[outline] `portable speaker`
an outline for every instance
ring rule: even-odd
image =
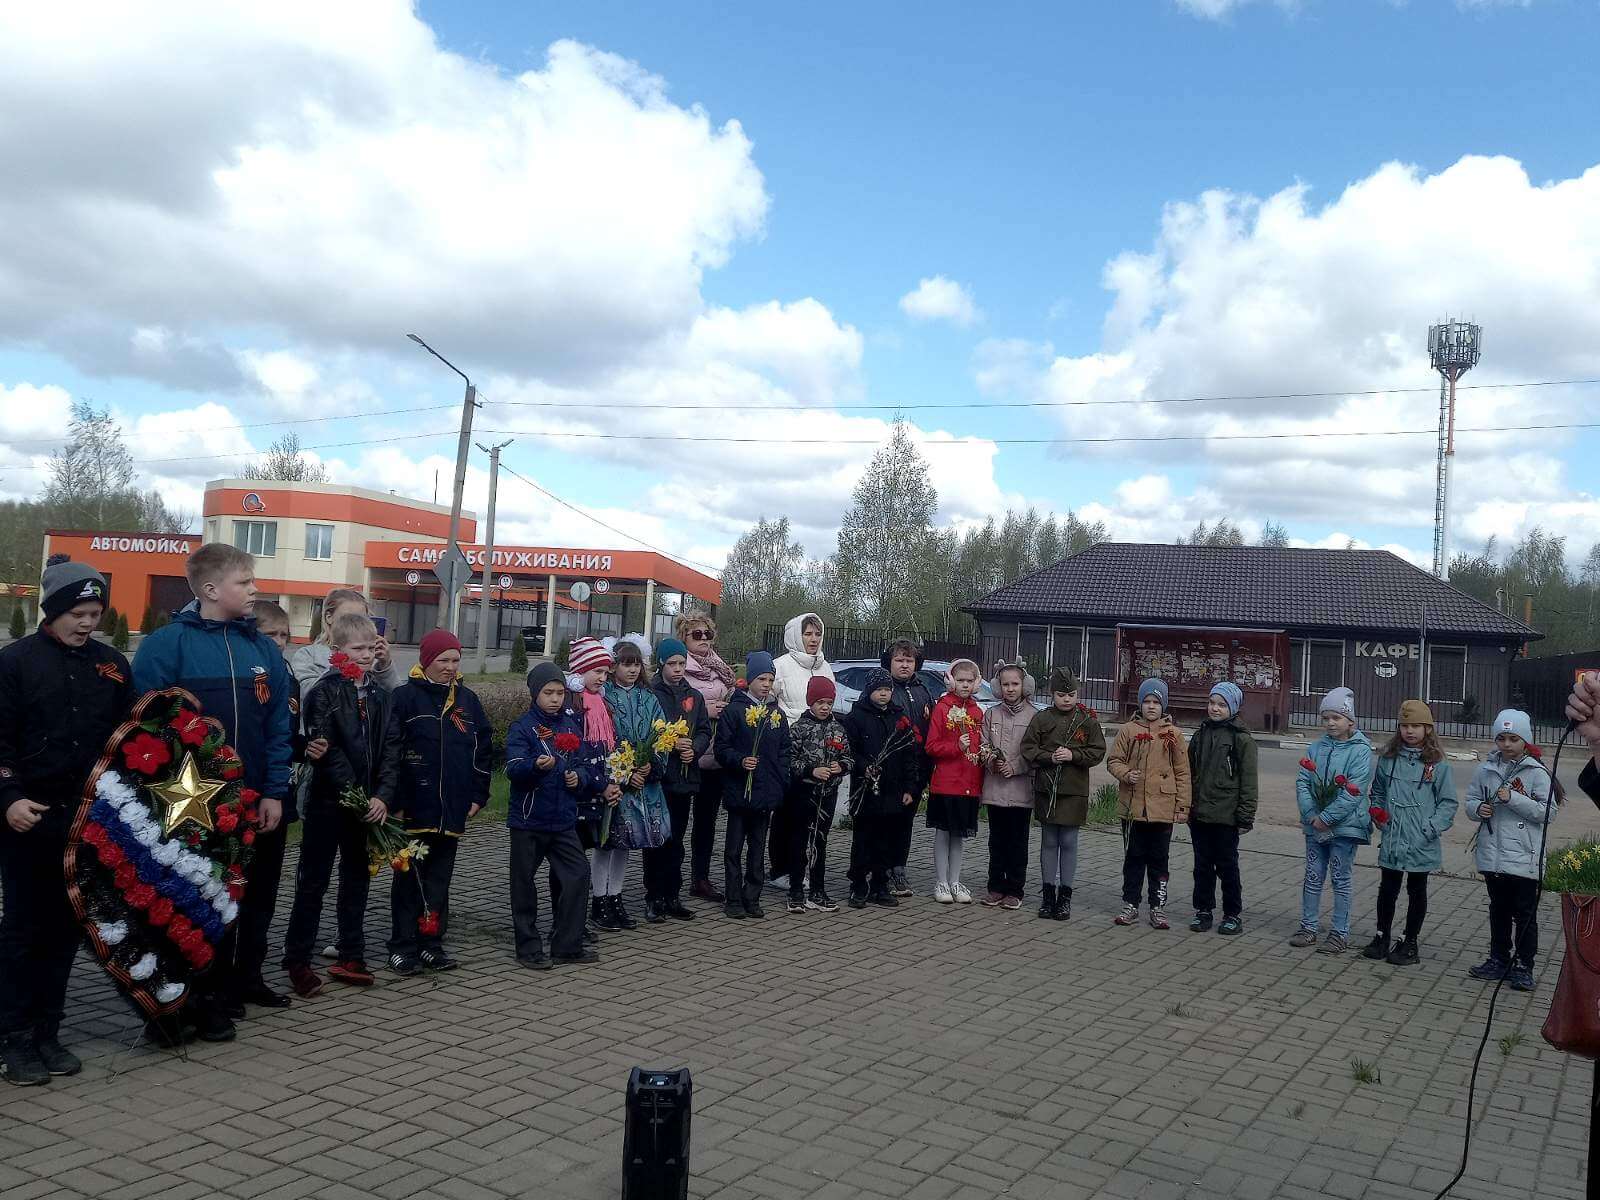
[[[651,1070],[635,1067],[630,1072],[627,1088],[623,1158],[623,1200],[684,1200],[688,1194],[692,1083],[689,1070]]]

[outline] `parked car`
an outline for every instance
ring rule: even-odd
[[[833,664],[837,689],[835,713],[841,716],[849,711],[859,697],[870,670],[881,665],[877,660],[844,660]],[[944,661],[925,661],[918,674],[936,701],[946,691],[945,680],[950,664]],[[998,703],[998,697],[992,689],[990,681],[983,680],[974,698],[984,712]],[[1049,702],[1036,695],[1032,700],[1034,708],[1042,710]]]

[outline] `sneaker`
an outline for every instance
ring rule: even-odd
[[[1531,968],[1519,964],[1512,967],[1507,977],[1507,985],[1514,990],[1524,992],[1533,992],[1536,986]]]
[[[826,913],[838,912],[838,904],[830,898],[825,891],[813,891],[806,899],[805,904],[806,908],[815,911]]]
[[[1023,905],[1023,901],[1021,897],[1015,896],[1005,896],[1000,899],[999,907],[1005,911],[1015,911],[1021,909]]]
[[[1213,914],[1208,911],[1197,911],[1188,926],[1190,931],[1200,933],[1209,931],[1213,923]]]
[[[419,957],[422,965],[429,970],[435,972],[446,972],[456,970],[459,965],[458,961],[450,956],[445,950],[441,949],[425,949],[420,952]]]
[[[667,918],[660,901],[653,898],[647,898],[645,904],[644,915],[646,923],[653,924],[664,924]]]
[[[1223,920],[1218,927],[1217,931],[1219,935],[1230,936],[1235,936],[1244,932],[1241,918],[1237,916],[1225,916]]]
[[[1387,956],[1387,962],[1394,966],[1408,966],[1419,965],[1420,961],[1419,945],[1415,939],[1407,938],[1396,943]]]
[[[914,895],[914,890],[909,883],[904,867],[894,868],[891,873],[889,891],[892,896],[901,897],[910,897]]]
[[[1151,927],[1158,930],[1170,930],[1170,923],[1161,907],[1151,908],[1148,919]]]
[[[328,968],[328,976],[336,981],[358,987],[370,987],[375,983],[375,979],[362,960],[351,959],[339,962]]]
[[[727,918],[734,919],[743,919],[747,916],[743,905],[739,903],[729,902],[724,904],[724,914]]]
[[[657,906],[660,913],[665,917],[681,921],[686,921],[694,919],[695,913],[684,905],[676,895],[659,901]]]
[[[286,972],[293,990],[299,997],[309,999],[321,993],[324,986],[323,980],[309,965],[297,964],[286,967]]]
[[[1301,928],[1288,940],[1291,947],[1304,948],[1316,945],[1318,941],[1318,933],[1314,930]]]
[[[1367,959],[1376,961],[1386,959],[1390,952],[1390,938],[1386,935],[1381,933],[1374,936],[1367,946],[1362,950],[1362,956]]]
[[[750,918],[755,919],[764,919],[765,915],[764,910],[758,901],[752,901],[745,906],[746,915]]]
[[[853,890],[848,894],[847,903],[850,908],[858,910],[863,909],[867,906],[868,898],[866,893],[862,891]]]
[[[969,904],[973,903],[973,896],[963,883],[957,882],[951,888],[952,895],[955,903],[962,904]]]
[[[807,911],[807,903],[805,895],[791,892],[787,902],[787,912],[794,914],[802,914]]]
[[[74,1076],[82,1071],[82,1062],[60,1044],[56,1032],[51,1029],[36,1030],[35,1039],[36,1052],[50,1075],[55,1077]]]
[[[13,1034],[0,1043],[0,1076],[13,1085],[25,1087],[48,1084],[51,1076],[39,1054],[38,1049],[31,1034]]]
[[[1332,956],[1342,955],[1348,948],[1349,944],[1347,936],[1333,931],[1317,949],[1317,953]]]
[[[708,880],[703,879],[694,881],[691,886],[690,893],[694,897],[714,903],[725,903],[725,895]]]
[[[1138,905],[1124,903],[1119,913],[1114,919],[1114,924],[1120,926],[1132,926],[1137,922],[1138,912]]]
[[[320,957],[329,961],[338,961],[338,950],[336,945],[331,944],[324,947],[320,953]]]
[[[941,883],[937,883],[933,893],[933,897],[938,903],[945,904],[953,903],[955,898],[951,888],[947,884]]]
[[[1507,975],[1510,965],[1507,961],[1491,954],[1484,962],[1470,969],[1468,973],[1471,978],[1486,981],[1493,981],[1498,980]]]
[[[981,905],[985,907],[998,907],[1002,905],[1004,898],[1001,894],[994,891],[988,891],[982,901],[980,901]]]
[[[886,890],[877,893],[870,896],[871,903],[881,907],[892,908],[899,907],[899,900]]]
[[[390,954],[388,961],[388,968],[394,973],[403,977],[412,977],[418,975],[422,970],[421,960],[413,956],[398,954]]]

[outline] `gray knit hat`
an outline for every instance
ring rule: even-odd
[[[85,563],[64,560],[47,565],[42,573],[41,590],[41,610],[45,620],[53,620],[81,603],[92,601],[105,606],[108,598],[108,587],[103,575]]]

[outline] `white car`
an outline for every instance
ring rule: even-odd
[[[876,660],[847,660],[833,664],[837,690],[834,713],[840,717],[849,712],[860,695],[870,671],[882,665]],[[946,691],[945,680],[950,664],[943,661],[925,661],[918,674],[936,701]],[[981,682],[974,699],[985,712],[999,702],[989,681]],[[1032,701],[1034,708],[1042,710],[1047,703],[1036,695]]]

